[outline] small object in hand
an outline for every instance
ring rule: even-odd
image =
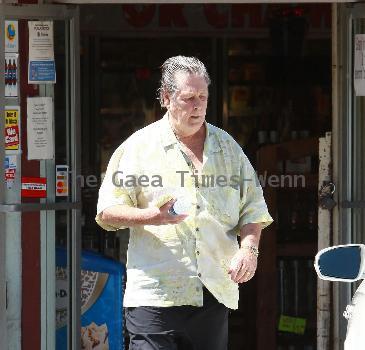
[[[173,216],[179,215],[175,212],[174,207],[175,206],[171,206],[168,211],[169,216],[170,215]]]
[[[183,197],[179,197],[176,201],[170,208],[168,211],[169,214],[173,216],[176,215],[183,215],[188,213],[190,209],[191,205],[187,198]]]

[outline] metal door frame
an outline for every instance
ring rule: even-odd
[[[69,111],[71,123],[70,133],[72,166],[71,181],[72,195],[69,202],[59,203],[36,203],[32,204],[10,203],[5,203],[5,182],[0,180],[0,314],[0,349],[7,349],[6,285],[5,256],[5,216],[7,212],[39,211],[48,210],[70,210],[71,214],[72,228],[67,248],[68,264],[71,274],[69,281],[70,298],[69,335],[68,344],[70,349],[80,349],[81,316],[80,283],[81,259],[81,226],[80,222],[81,214],[81,190],[77,180],[81,170],[81,141],[80,85],[80,54],[79,13],[78,8],[64,5],[19,5],[15,6],[0,4],[0,35],[2,42],[1,46],[5,47],[4,34],[5,20],[10,19],[62,20],[69,21],[69,30],[70,50],[69,54],[70,80],[66,87],[69,98],[70,107]],[[5,95],[5,85],[0,83],[0,115],[4,116],[4,108],[7,102]],[[5,151],[4,138],[0,137],[0,158],[5,159]],[[0,63],[5,61],[5,50],[0,50]],[[0,117],[0,130],[4,130],[4,118]],[[0,69],[0,81],[4,82],[4,71]],[[4,167],[0,166],[0,177],[4,178]]]

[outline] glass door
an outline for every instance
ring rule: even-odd
[[[350,5],[340,5],[339,19],[340,27],[339,33],[340,45],[337,50],[340,65],[343,69],[339,78],[342,83],[339,87],[339,96],[341,97],[339,122],[338,126],[339,134],[339,146],[338,176],[340,180],[338,184],[339,194],[339,244],[356,243],[365,243],[365,161],[364,157],[365,145],[365,62],[365,6],[361,4],[352,4]],[[343,283],[335,286],[335,307],[334,318],[335,332],[338,336],[337,347],[342,350],[344,340],[346,336],[347,320],[342,317],[342,313],[345,309],[358,285]]]
[[[79,26],[77,9],[59,5],[29,5],[17,6],[1,5],[1,36],[5,49],[0,53],[4,69],[0,71],[0,101],[1,123],[5,136],[0,146],[0,153],[4,164],[0,189],[0,226],[0,311],[7,310],[0,315],[0,334],[4,333],[4,344],[0,342],[0,349],[80,349],[81,312],[80,263],[80,170],[79,51]]]

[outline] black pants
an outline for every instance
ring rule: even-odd
[[[220,304],[204,287],[204,303],[203,307],[186,306],[166,307],[138,307],[125,309],[126,327],[130,336],[129,350],[227,350],[228,334],[228,309],[222,304]]]

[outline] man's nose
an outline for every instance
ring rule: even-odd
[[[199,97],[195,97],[194,100],[194,109],[197,110],[202,108],[204,104],[204,103]]]

